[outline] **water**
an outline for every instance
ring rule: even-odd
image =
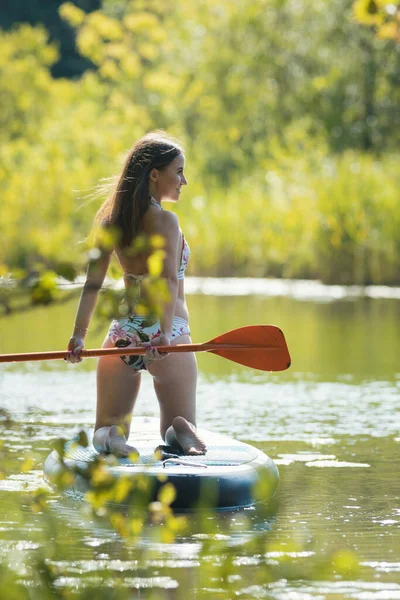
[[[198,421],[203,427],[225,433],[261,448],[277,462],[282,477],[278,495],[270,505],[227,514],[188,515],[186,528],[169,538],[169,525],[147,521],[140,535],[126,541],[104,516],[94,515],[86,504],[50,493],[45,503],[37,489],[43,487],[42,464],[55,437],[69,438],[81,428],[92,427],[95,403],[95,361],[89,360],[74,368],[61,362],[33,363],[0,367],[0,431],[3,444],[0,448],[0,555],[2,587],[0,598],[34,598],[73,597],[96,589],[96,597],[113,598],[195,599],[268,598],[291,600],[358,598],[368,600],[400,599],[400,427],[399,408],[400,390],[400,303],[397,299],[364,297],[353,293],[338,297],[329,290],[317,298],[296,292],[296,297],[265,294],[218,296],[200,293],[188,296],[193,340],[201,342],[241,325],[270,322],[283,328],[293,358],[290,371],[272,374],[253,371],[215,356],[199,356]],[[20,313],[1,320],[0,352],[32,351],[63,348],[69,335],[76,304],[72,303]],[[136,413],[156,417],[158,409],[149,377],[144,377]],[[88,340],[88,347],[100,346],[105,327],[95,323]]]

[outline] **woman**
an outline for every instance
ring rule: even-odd
[[[102,347],[147,345],[146,358],[138,356],[114,357],[106,356],[99,358],[97,373],[97,409],[93,444],[98,451],[126,456],[137,451],[127,444],[131,419],[141,381],[141,370],[146,369],[153,377],[154,388],[160,405],[160,433],[167,445],[181,449],[186,454],[204,454],[207,448],[196,432],[196,395],[197,365],[194,353],[161,354],[155,347],[186,343],[191,343],[184,289],[184,274],[189,256],[189,248],[180,229],[176,215],[162,209],[161,201],[178,201],[182,187],[188,184],[183,171],[185,160],[182,147],[162,133],[150,133],[137,142],[129,153],[114,191],[98,211],[97,221],[103,232],[118,232],[118,242],[109,247],[99,243],[98,255],[90,261],[77,313],[73,334],[68,345],[68,362],[80,362],[80,355],[99,291],[103,283],[113,251],[123,271],[127,297],[131,303],[129,316],[113,320]],[[151,298],[146,285],[148,252],[135,250],[138,240],[149,239],[155,235],[163,236],[165,256],[163,263],[162,277],[169,291],[163,304],[162,317],[154,319],[135,313],[135,307],[150,305]]]

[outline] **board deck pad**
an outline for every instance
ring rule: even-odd
[[[154,439],[143,440],[131,435],[129,441],[139,452],[139,461],[133,461],[129,458],[116,458],[117,463],[123,466],[137,467],[142,465],[157,464],[163,464],[163,461],[171,456],[176,456],[194,464],[207,464],[207,466],[235,466],[247,463],[257,458],[257,450],[251,446],[240,442],[230,443],[227,436],[218,435],[199,429],[198,433],[207,445],[207,455],[185,455],[174,448],[164,445],[161,439]],[[69,460],[88,462],[92,461],[99,455],[91,443],[87,448],[76,444],[76,438],[66,444],[65,457]],[[159,447],[161,456],[157,456]]]
[[[134,476],[140,473],[155,480],[157,491],[159,488],[158,481],[160,474],[166,475],[168,479],[177,488],[177,497],[174,508],[191,508],[200,492],[201,484],[208,480],[218,487],[218,497],[215,503],[217,509],[238,508],[254,504],[255,500],[253,489],[256,483],[262,478],[267,478],[270,482],[270,496],[274,494],[279,478],[277,467],[269,457],[253,446],[233,439],[228,436],[199,428],[198,433],[207,446],[207,453],[203,455],[185,455],[164,444],[160,436],[158,419],[147,417],[135,417],[132,422],[131,434],[127,442],[139,451],[139,458],[135,460],[112,457],[109,468],[110,473],[116,476]],[[73,467],[84,468],[100,457],[91,443],[85,447],[78,444],[78,435],[64,445],[64,459],[66,464]],[[61,465],[56,451],[53,451],[46,461],[44,469],[45,476],[51,483]],[[84,491],[82,485],[76,484],[73,491]],[[88,439],[91,440],[92,432],[88,432]]]

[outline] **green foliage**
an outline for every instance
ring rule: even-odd
[[[354,0],[354,16],[357,21],[364,25],[371,27],[376,31],[377,37],[384,39],[391,39],[400,42],[400,4],[396,3],[392,0]]]
[[[144,132],[161,127],[182,138],[187,149],[189,184],[177,209],[193,251],[190,274],[308,277],[343,283],[400,283],[396,262],[400,243],[395,152],[400,141],[399,48],[392,39],[377,39],[375,31],[357,22],[362,4],[356,2],[354,14],[347,0],[335,0],[327,10],[326,0],[239,2],[205,0],[178,2],[104,0],[102,9],[89,13],[68,1],[61,6],[60,15],[76,32],[77,48],[97,67],[77,81],[53,79],[50,72],[58,54],[43,28],[24,25],[9,33],[1,32],[0,71],[1,124],[0,169],[0,302],[9,311],[9,271],[30,288],[34,302],[47,302],[55,298],[55,287],[50,284],[50,271],[70,279],[83,270],[86,258],[84,241],[107,187],[95,189],[100,181],[114,177],[124,153]]]
[[[316,278],[328,283],[358,284],[381,283],[394,284],[399,282],[397,265],[400,248],[399,228],[400,216],[397,205],[396,192],[400,184],[395,155],[379,160],[368,154],[349,151],[339,156],[305,147],[303,151],[289,157],[284,149],[277,150],[274,157],[264,162],[264,170],[236,182],[229,192],[204,188],[199,184],[195,184],[194,199],[180,209],[182,223],[187,236],[196,250],[191,257],[191,268],[198,274],[205,275],[228,276],[234,274],[239,276]]]
[[[0,121],[0,139],[3,144],[19,138],[24,138],[27,143],[32,142],[36,133],[40,128],[50,109],[53,97],[52,90],[53,80],[49,72],[49,68],[57,59],[57,51],[54,45],[48,44],[48,34],[42,26],[34,29],[27,25],[23,25],[11,33],[3,33],[0,51],[0,98],[1,102]],[[2,174],[5,175],[7,166],[11,161],[2,161]],[[2,155],[7,153],[8,148],[3,147]]]
[[[10,30],[17,25],[23,23],[34,25],[42,24],[51,35],[51,39],[59,49],[58,57],[52,66],[52,74],[56,77],[79,77],[87,69],[93,66],[90,62],[79,54],[75,46],[75,30],[65,22],[59,14],[58,9],[64,0],[31,0],[27,2],[23,1],[8,2],[0,14],[0,28]],[[92,11],[100,8],[101,0],[75,0],[75,4],[85,11]]]

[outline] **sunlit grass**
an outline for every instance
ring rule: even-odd
[[[184,190],[180,204],[168,207],[179,214],[184,233],[192,249],[189,275],[312,278],[331,283],[360,284],[399,284],[398,259],[400,248],[400,212],[397,200],[400,178],[394,155],[379,159],[349,151],[341,156],[323,156],[318,161],[311,158],[282,156],[270,161],[264,170],[259,169],[251,176],[235,182],[228,188],[219,187],[195,172],[195,164],[190,167],[190,186]],[[57,271],[73,260],[78,268],[83,269],[86,261],[84,239],[91,228],[91,218],[99,203],[98,199],[81,211],[69,192],[61,187],[58,202],[63,203],[63,195],[69,194],[68,207],[62,208],[66,217],[59,222],[59,211],[49,208],[55,204],[52,189],[42,191],[40,200],[41,210],[47,214],[39,221],[35,185],[27,183],[26,202],[15,205],[9,225],[4,232],[2,250],[10,268],[33,269],[36,263]],[[3,192],[3,220],[7,218],[7,204],[18,190],[11,186]],[[81,174],[75,185],[84,182],[87,172]],[[44,284],[51,275],[44,273],[42,277]],[[33,181],[38,176],[32,172]]]
[[[340,156],[332,156],[316,152],[308,156],[279,156],[270,160],[263,171],[258,169],[253,175],[236,182],[230,189],[207,187],[207,179],[198,181],[194,174],[192,188],[187,190],[181,204],[177,207],[184,229],[193,249],[190,273],[197,275],[312,278],[331,283],[360,284],[399,283],[397,260],[400,249],[400,214],[397,199],[400,178],[395,155],[380,158],[349,151]]]

